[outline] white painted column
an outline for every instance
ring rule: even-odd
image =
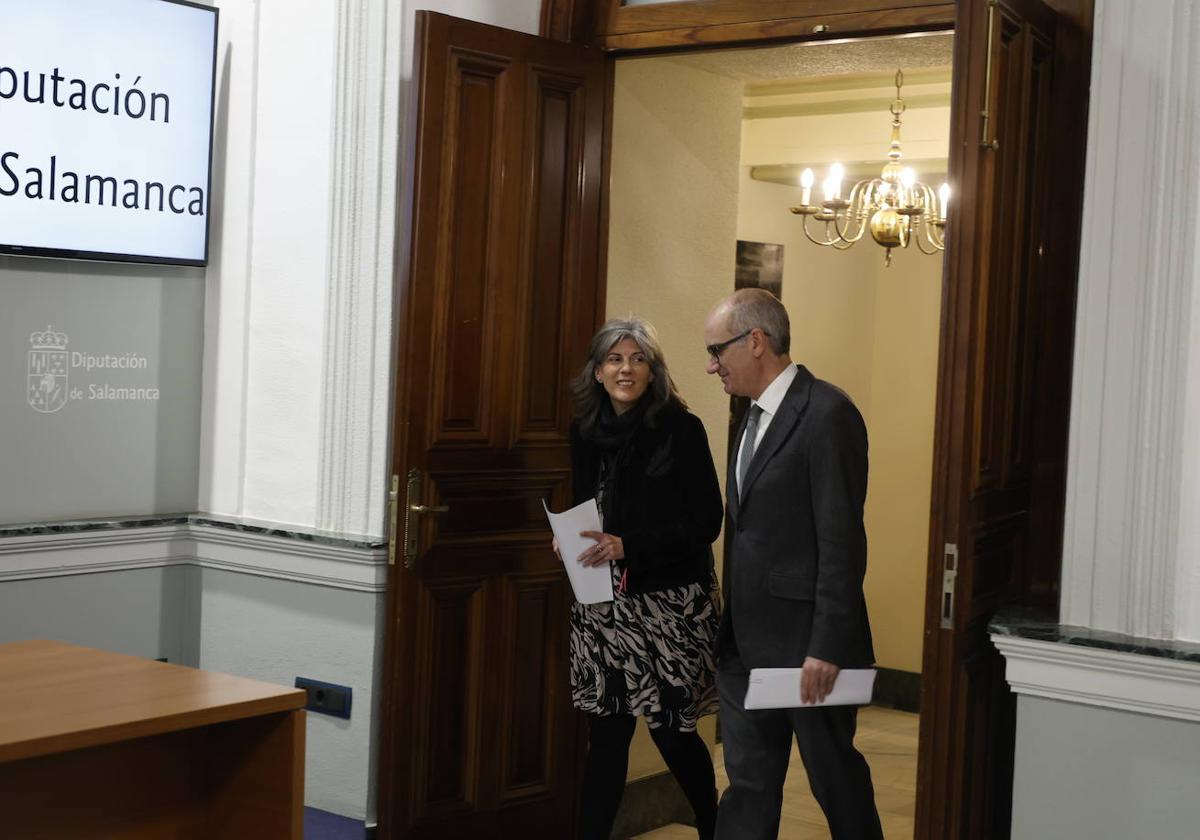
[[[1193,519],[1200,469],[1195,428],[1200,415],[1200,398],[1193,383],[1197,354],[1192,347],[1197,268],[1197,196],[1200,183],[1200,50],[1200,12],[1187,0],[1135,4],[1113,0],[1097,0],[1073,389],[1060,622],[1154,638],[1172,638],[1191,631],[1180,623],[1176,608],[1195,604],[1198,557]],[[1190,601],[1179,593],[1183,583],[1193,591]],[[1193,506],[1181,518],[1180,500]]]
[[[398,4],[369,0],[339,0],[337,11],[337,45],[334,113],[328,280],[326,299],[319,480],[316,527],[321,531],[382,537],[387,476],[393,268],[395,238],[398,141],[401,122],[401,58],[404,26],[411,25]]]

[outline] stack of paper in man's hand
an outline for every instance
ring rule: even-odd
[[[870,703],[876,673],[875,669],[844,669],[839,671],[832,691],[826,699],[818,703],[802,703],[801,698],[801,668],[755,668],[750,671],[747,691],[744,702],[744,709],[765,709],[820,706],[829,705],[864,705]]]

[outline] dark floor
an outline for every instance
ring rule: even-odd
[[[309,807],[304,807],[304,840],[365,840],[367,835],[364,823],[357,820]]]

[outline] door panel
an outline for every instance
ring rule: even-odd
[[[581,359],[562,355],[572,345],[564,344],[563,312],[591,313],[590,301],[580,297],[595,290],[562,284],[562,278],[576,273],[581,259],[579,229],[585,218],[593,230],[597,227],[599,172],[590,173],[598,180],[583,194],[576,183],[587,147],[589,110],[585,97],[598,95],[596,90],[580,86],[578,79],[556,73],[549,67],[534,66],[529,81],[530,120],[527,130],[532,140],[526,165],[529,176],[528,251],[521,257],[531,280],[522,290],[520,305],[529,328],[519,333],[519,356],[529,374],[520,381],[518,439],[523,443],[560,441],[566,403],[566,372]],[[595,233],[588,240],[590,271],[595,272]]]
[[[544,794],[554,787],[554,716],[551,711],[567,692],[558,669],[552,666],[563,657],[548,643],[561,637],[555,630],[569,621],[564,605],[569,595],[562,575],[554,574],[530,574],[513,580],[505,600],[505,626],[513,628],[513,635],[505,641],[503,664],[509,690],[504,692],[504,724],[496,729],[503,737],[499,746],[503,771],[501,797],[509,801],[535,794]]]
[[[448,510],[411,515],[417,550],[410,569],[398,561],[390,576],[380,795],[381,835],[388,838],[570,836],[578,761],[577,719],[570,702],[567,667],[570,589],[551,548],[541,500],[563,507],[569,497],[569,405],[565,386],[596,324],[597,241],[604,83],[604,60],[599,52],[430,13],[418,13],[420,76],[411,267],[399,297],[394,473],[402,477],[417,469],[422,486],[412,499],[397,498],[400,533],[409,503]]]

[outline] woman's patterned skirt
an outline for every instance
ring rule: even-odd
[[[715,647],[720,618],[719,593],[716,587],[697,583],[650,593],[632,594],[619,591],[619,573],[614,565],[614,601],[605,603],[572,605],[570,654],[573,705],[586,712],[601,715],[625,714],[644,717],[650,728],[664,726],[677,731],[694,731],[700,717],[717,711],[715,680]]]

